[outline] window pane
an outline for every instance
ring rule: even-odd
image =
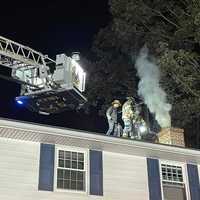
[[[64,189],[70,189],[70,180],[64,180]]]
[[[59,150],[59,158],[64,159],[64,151]]]
[[[84,185],[82,181],[78,181],[77,184],[77,190],[84,190]]]
[[[77,180],[82,181],[83,181],[84,178],[82,177],[84,176],[83,172],[79,172],[81,171],[77,172]]]
[[[173,169],[172,172],[173,173],[175,174],[177,171],[176,169]]]
[[[77,169],[77,161],[72,161],[72,167],[73,169]]]
[[[171,175],[168,175],[168,180],[172,181],[172,179]]]
[[[58,179],[57,182],[57,188],[63,188],[63,180]]]
[[[182,174],[182,170],[178,170],[178,174]]]
[[[57,171],[58,175],[57,173],[58,179],[63,179],[64,175],[64,170],[60,169],[59,169]]]
[[[59,167],[64,167],[64,160],[59,159]]]
[[[84,161],[84,154],[82,153],[78,153],[78,161]]]
[[[71,189],[76,189],[76,181],[71,181]]]
[[[180,182],[180,180],[176,177],[174,177],[173,180],[174,181]]]
[[[65,159],[70,160],[71,158],[71,152],[69,151],[65,151]]]
[[[78,169],[84,169],[84,162],[78,162]]]
[[[166,168],[163,167],[162,170],[164,172],[166,172]]]
[[[75,160],[76,162],[77,158],[77,152],[72,152],[72,160]]]
[[[65,168],[71,168],[71,164],[70,160],[65,160]]]
[[[167,168],[167,172],[170,173],[171,173],[171,168]]]
[[[183,182],[183,177],[178,177],[178,181]]]
[[[77,178],[77,171],[71,171],[71,178],[72,180],[76,180]]]
[[[70,170],[65,170],[64,175],[64,179],[71,179]]]
[[[163,176],[163,180],[167,180],[167,176]]]

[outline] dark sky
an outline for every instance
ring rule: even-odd
[[[12,39],[22,43],[51,56],[54,56],[56,53],[69,52],[76,50],[84,50],[90,47],[94,36],[98,31],[99,29],[107,24],[109,19],[109,9],[107,0],[81,0],[49,1],[42,0],[40,1],[31,1],[3,1],[1,4],[0,20],[1,18],[1,35]]]
[[[56,55],[63,52],[69,55],[74,51],[79,51],[83,54],[87,54],[92,44],[95,34],[98,34],[99,29],[107,25],[110,19],[109,11],[108,0],[86,0],[44,1],[45,0],[37,1],[27,0],[25,1],[2,1],[0,15],[1,24],[0,35],[21,43],[45,54],[54,59]],[[100,118],[94,113],[89,116],[85,115],[82,113],[66,112],[50,116],[44,116],[32,113],[21,107],[17,106],[14,100],[14,97],[19,95],[19,85],[5,80],[0,80],[0,87],[1,91],[0,100],[0,116],[14,119],[23,120],[46,124],[55,125],[101,132],[105,129],[105,121]],[[1,68],[0,72],[5,74],[6,69]]]

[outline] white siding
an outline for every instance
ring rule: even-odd
[[[130,156],[122,154],[119,154],[104,152],[104,194],[106,198],[107,199],[134,200],[147,200],[149,199],[148,186],[147,169],[146,164],[146,158]]]
[[[0,200],[75,200],[133,200],[148,200],[148,186],[146,164],[146,159],[141,157],[128,156],[128,155],[105,152],[103,154],[104,185],[104,196],[102,197],[91,196],[87,194],[63,192],[52,192],[38,191],[39,154],[40,143],[28,142],[10,139],[6,139],[0,138]]]

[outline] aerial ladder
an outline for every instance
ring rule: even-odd
[[[71,58],[63,54],[56,55],[56,60],[50,59],[47,55],[43,55],[43,54],[28,47],[8,39],[4,37],[0,36],[0,65],[11,69],[11,77],[6,77],[10,80],[13,80],[21,84],[20,96],[16,97],[16,102],[23,105],[30,110],[42,114],[49,114],[58,113],[67,109],[76,108],[84,104],[87,100],[82,94],[85,90],[86,73],[81,66],[79,62],[79,53],[74,53]],[[0,78],[5,78],[1,74]]]

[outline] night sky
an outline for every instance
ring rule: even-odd
[[[1,2],[1,9],[0,16],[1,24],[0,35],[30,47],[45,54],[48,54],[50,58],[55,59],[56,54],[65,53],[70,56],[72,51],[80,51],[82,55],[87,55],[90,49],[95,36],[101,28],[106,26],[109,22],[110,18],[109,11],[108,0],[75,0],[71,1],[67,0],[63,1],[33,1],[5,1]],[[94,112],[87,115],[82,112],[77,113],[73,111],[69,111],[49,116],[45,116],[30,112],[15,103],[14,98],[19,95],[19,90],[20,86],[18,84],[0,79],[0,87],[1,91],[0,102],[0,116],[8,118],[58,126],[81,129],[91,131],[104,132],[106,128],[106,123],[104,119],[100,117]],[[1,66],[0,73],[8,76],[9,71]]]

